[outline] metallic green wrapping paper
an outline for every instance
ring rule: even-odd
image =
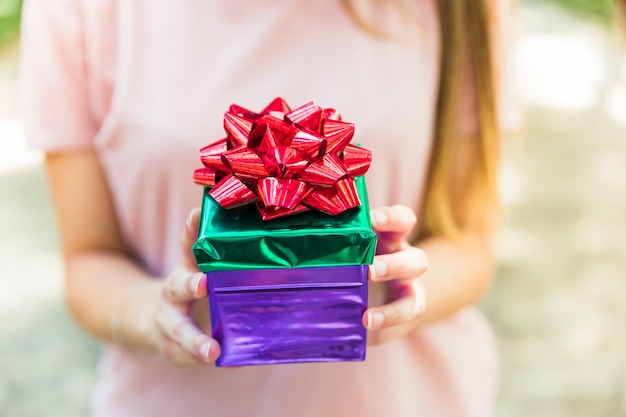
[[[220,206],[205,192],[198,239],[192,248],[201,271],[256,269],[265,268],[283,268],[371,264],[375,253],[376,237],[371,228],[367,195],[364,178],[357,176],[356,181],[362,205],[335,217],[320,212],[312,211],[270,221],[263,222],[254,204],[227,210]]]

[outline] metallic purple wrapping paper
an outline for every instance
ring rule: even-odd
[[[367,289],[368,265],[350,266],[218,271],[208,272],[209,294],[213,336],[221,345],[222,353],[217,362],[217,366],[234,366],[288,363],[350,361],[361,361],[365,358],[366,330],[362,323],[362,315],[367,307]]]

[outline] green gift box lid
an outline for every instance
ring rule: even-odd
[[[310,211],[269,221],[263,221],[254,204],[230,209],[223,209],[205,190],[198,239],[192,248],[199,268],[202,272],[221,270],[236,270],[270,268],[285,268],[371,264],[375,253],[376,236],[371,227],[367,195],[364,178],[356,177],[356,183],[362,205],[335,216],[315,211]]]

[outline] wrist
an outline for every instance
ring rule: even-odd
[[[158,280],[148,279],[141,279],[128,286],[116,306],[111,319],[111,332],[113,342],[116,346],[136,352],[156,352],[156,329],[154,323],[154,316],[160,298],[161,284]]]

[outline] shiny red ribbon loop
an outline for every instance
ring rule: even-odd
[[[216,184],[209,193],[221,206],[227,209],[241,206],[255,202],[258,198],[246,184],[233,175],[229,175]]]
[[[261,180],[257,183],[257,193],[264,206],[271,209],[293,209],[312,191],[307,184],[299,180],[273,177],[268,177]]]
[[[276,98],[258,114],[235,104],[231,105],[224,117],[224,127],[227,137],[200,149],[200,159],[204,166],[194,171],[194,182],[214,188],[208,193],[222,206],[226,209],[255,203],[264,221],[315,209],[333,216],[361,205],[354,177],[364,175],[370,167],[372,155],[370,150],[349,144],[354,135],[354,125],[343,121],[338,111],[330,108],[323,109],[312,101],[292,110],[282,98]]]

